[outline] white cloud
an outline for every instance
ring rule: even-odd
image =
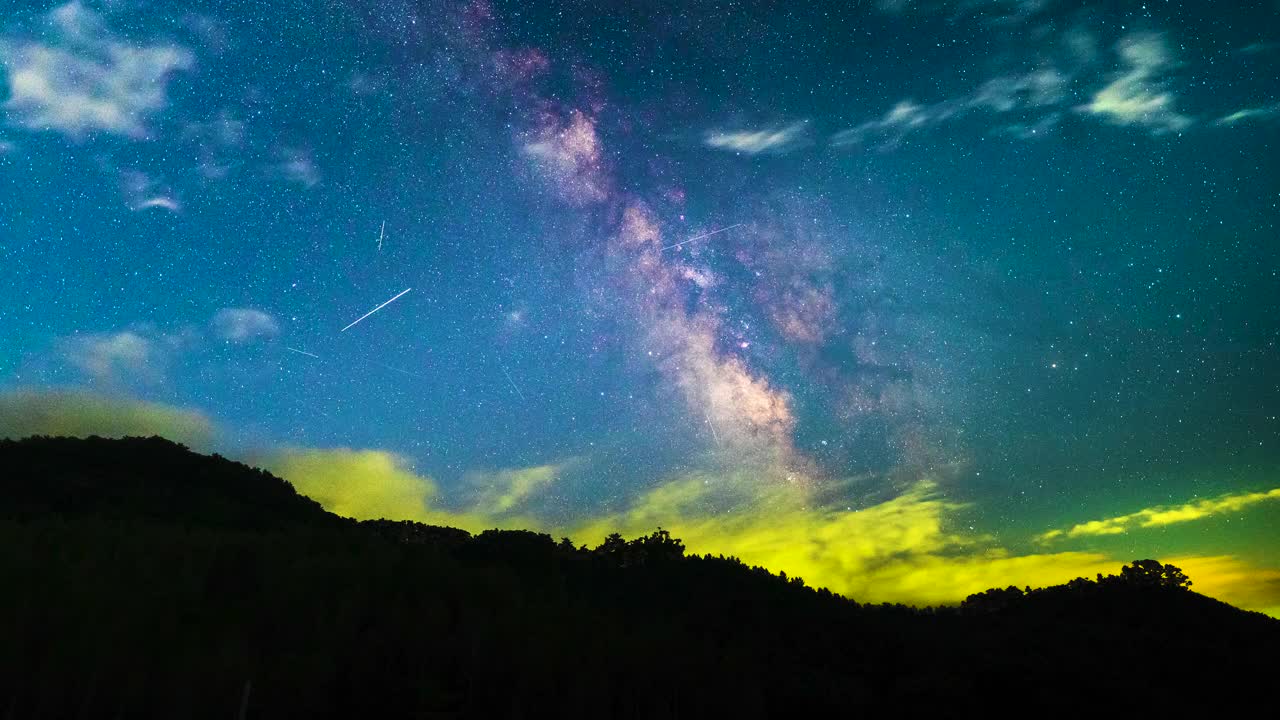
[[[1155,134],[1181,131],[1191,126],[1195,120],[1178,112],[1175,108],[1175,96],[1164,88],[1161,76],[1178,64],[1163,35],[1156,33],[1145,33],[1126,37],[1116,46],[1124,67],[1121,73],[1094,95],[1091,101],[1080,110],[1116,125],[1145,127]]]
[[[318,167],[309,152],[296,149],[289,149],[282,152],[282,158],[277,167],[281,175],[287,180],[303,185],[308,188],[312,187],[320,182],[322,176]]]
[[[216,312],[209,322],[209,335],[195,326],[185,325],[169,330],[162,330],[147,324],[135,324],[124,330],[98,333],[78,333],[56,340],[54,355],[90,379],[110,385],[125,386],[163,382],[175,360],[199,350],[209,336],[238,345],[245,345],[256,340],[276,336],[280,330],[278,323],[270,314],[251,308],[225,308]]]
[[[704,137],[705,145],[712,148],[750,154],[771,153],[781,153],[793,149],[801,142],[807,123],[803,120],[783,127],[758,130],[745,130],[729,131],[717,130],[707,132]]]
[[[136,138],[146,136],[146,119],[166,106],[168,79],[173,72],[193,67],[193,55],[181,46],[165,44],[148,45],[118,38],[109,31],[101,17],[75,0],[52,10],[46,18],[51,42],[0,40],[0,60],[8,74],[9,98],[5,106],[14,122],[29,129],[59,131],[78,138],[97,131]]]
[[[229,342],[241,344],[250,342],[256,339],[276,336],[279,332],[279,326],[272,316],[264,312],[250,308],[226,308],[217,312],[210,323],[214,333],[218,338]]]
[[[157,383],[164,381],[170,361],[175,354],[197,343],[196,335],[188,328],[172,334],[162,334],[147,326],[138,326],[132,329],[114,332],[76,334],[59,340],[57,346],[61,358],[92,380],[111,385],[124,385]]]
[[[1269,105],[1253,108],[1244,108],[1219,118],[1215,123],[1216,125],[1229,126],[1248,121],[1259,121],[1271,119],[1280,116],[1280,101]]]
[[[154,358],[155,352],[150,340],[132,331],[124,331],[116,333],[92,334],[70,338],[64,342],[63,352],[66,359],[79,369],[96,378],[105,379],[119,372],[146,373]]]

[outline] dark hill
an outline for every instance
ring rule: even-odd
[[[85,439],[34,437],[20,441],[0,440],[0,462],[5,470],[3,516],[17,518],[56,516],[74,517],[118,515],[139,520],[197,524],[213,527],[252,529],[280,528],[296,524],[323,524],[337,519],[314,501],[297,493],[288,482],[255,468],[214,455],[204,456],[160,437],[112,439],[93,437]]]
[[[466,532],[411,523],[346,521],[331,515],[276,477],[221,458],[201,456],[161,439],[35,439],[0,443],[0,712],[6,717],[397,717],[794,717],[916,713],[1137,712],[1219,711],[1245,703],[1268,703],[1280,623],[1190,592],[1175,568],[1144,560],[1114,576],[1026,592],[1011,588],[974,595],[958,608],[869,607],[726,558],[687,556],[680,542],[661,531],[629,542],[615,535],[593,551],[525,531]]]

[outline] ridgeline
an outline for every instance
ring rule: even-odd
[[[871,713],[1155,712],[1215,711],[1270,699],[1280,622],[1194,593],[1177,567],[1139,560],[1116,575],[1037,590],[997,589],[972,596],[957,608],[864,605],[730,558],[691,555],[664,530],[629,542],[615,535],[593,550],[530,531],[468,532],[407,522],[349,520],[332,515],[277,477],[218,456],[203,456],[161,438],[0,440],[0,715],[7,718],[311,718],[581,717],[652,718],[856,716]]]

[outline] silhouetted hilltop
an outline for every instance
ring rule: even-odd
[[[206,457],[159,438],[121,440],[34,438],[0,444],[0,578],[0,702],[7,717],[794,717],[923,712],[1167,712],[1220,709],[1224,702],[1268,702],[1280,623],[1191,592],[1180,570],[1154,561],[1137,561],[1116,575],[1035,590],[992,589],[950,609],[861,604],[729,558],[687,555],[681,542],[662,530],[630,541],[614,535],[593,550],[529,531],[468,532],[407,522],[344,520],[331,515],[278,478],[216,456]]]
[[[210,526],[265,529],[301,523],[318,524],[336,519],[312,499],[301,495],[287,482],[266,472],[216,455],[204,456],[161,437],[110,439],[96,437],[84,438],[31,437],[18,441],[0,439],[0,462],[5,469],[3,514],[7,517],[117,515],[177,523],[186,522]]]

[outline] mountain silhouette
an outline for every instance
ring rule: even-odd
[[[203,456],[161,438],[36,438],[0,443],[0,714],[7,718],[609,717],[648,718],[860,716],[865,714],[1168,713],[1274,705],[1273,672],[1280,622],[1194,593],[1179,569],[1150,560],[1134,562],[1116,575],[1035,590],[1004,587],[971,596],[956,608],[866,605],[729,558],[691,555],[665,530],[629,541],[613,534],[594,550],[530,531],[465,531],[406,522],[348,520],[332,515],[276,476],[217,456]]]

